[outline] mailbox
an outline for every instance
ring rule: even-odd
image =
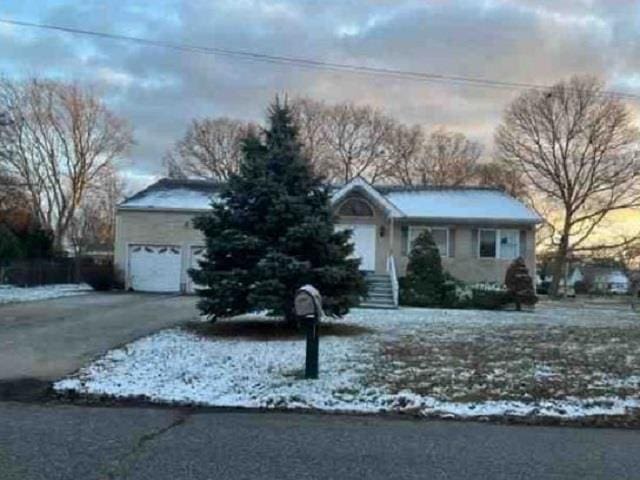
[[[296,294],[294,303],[296,315],[301,317],[314,316],[319,321],[323,315],[322,306],[322,300],[319,291],[314,287],[310,285],[306,285],[300,288],[299,288]]]
[[[306,327],[306,348],[305,371],[305,378],[310,379],[318,378],[319,348],[319,338],[318,333],[319,323],[324,314],[322,308],[322,299],[318,290],[314,287],[310,285],[306,285],[298,289],[294,301],[295,314],[303,319]]]

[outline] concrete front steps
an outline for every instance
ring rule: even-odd
[[[368,273],[364,275],[368,285],[368,296],[358,305],[362,308],[391,309],[396,309],[397,307],[394,302],[393,295],[393,289],[390,275],[386,274],[380,274]]]

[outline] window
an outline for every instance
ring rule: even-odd
[[[519,257],[519,240],[520,232],[517,230],[505,230],[481,229],[479,233],[479,258],[497,258],[511,260]]]
[[[338,211],[338,215],[342,216],[359,217],[370,217],[374,216],[373,210],[369,204],[365,200],[358,198],[352,198],[345,201],[340,207]]]
[[[499,258],[504,259],[516,259],[519,255],[519,238],[520,232],[517,230],[499,230],[500,241],[499,254]]]
[[[442,257],[449,257],[449,228],[420,227],[411,226],[409,229],[407,253],[408,252],[410,253],[412,245],[416,238],[425,230],[430,230],[432,237]]]
[[[479,254],[480,258],[495,258],[497,251],[496,239],[497,235],[497,230],[480,230],[479,241]]]

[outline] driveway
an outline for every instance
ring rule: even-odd
[[[20,379],[32,379],[36,381],[51,381],[71,373],[91,360],[110,349],[162,329],[196,319],[198,315],[195,307],[196,297],[131,293],[91,293],[91,294],[41,301],[0,306],[0,383],[8,384]]]
[[[462,422],[419,421],[370,417],[335,416],[245,412],[215,412],[153,408],[108,408],[4,403],[0,402],[0,477],[4,480],[91,479],[185,479],[275,479],[279,480],[342,479],[451,479],[532,480],[559,479],[568,480],[638,479],[640,468],[640,436],[637,431],[603,429],[509,426]]]

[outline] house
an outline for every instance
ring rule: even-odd
[[[415,187],[371,185],[361,178],[357,178],[332,192],[338,228],[347,228],[353,231],[355,255],[361,259],[361,269],[368,273],[372,286],[370,304],[377,306],[397,306],[397,278],[405,275],[411,243],[424,229],[429,229],[440,251],[444,268],[457,279],[466,282],[490,282],[503,283],[507,267],[517,256],[522,256],[531,272],[535,272],[535,227],[542,219],[520,202],[500,190],[478,187]],[[141,291],[170,292],[194,292],[194,286],[187,273],[188,269],[196,266],[204,251],[203,236],[191,226],[193,217],[208,210],[211,200],[215,201],[220,185],[209,181],[163,179],[124,201],[118,208],[116,222],[115,263],[123,274],[126,287]]]
[[[575,289],[577,284],[582,284],[587,291],[597,293],[627,294],[630,290],[631,282],[626,273],[619,266],[611,265],[586,264],[575,267],[569,275],[568,284]]]

